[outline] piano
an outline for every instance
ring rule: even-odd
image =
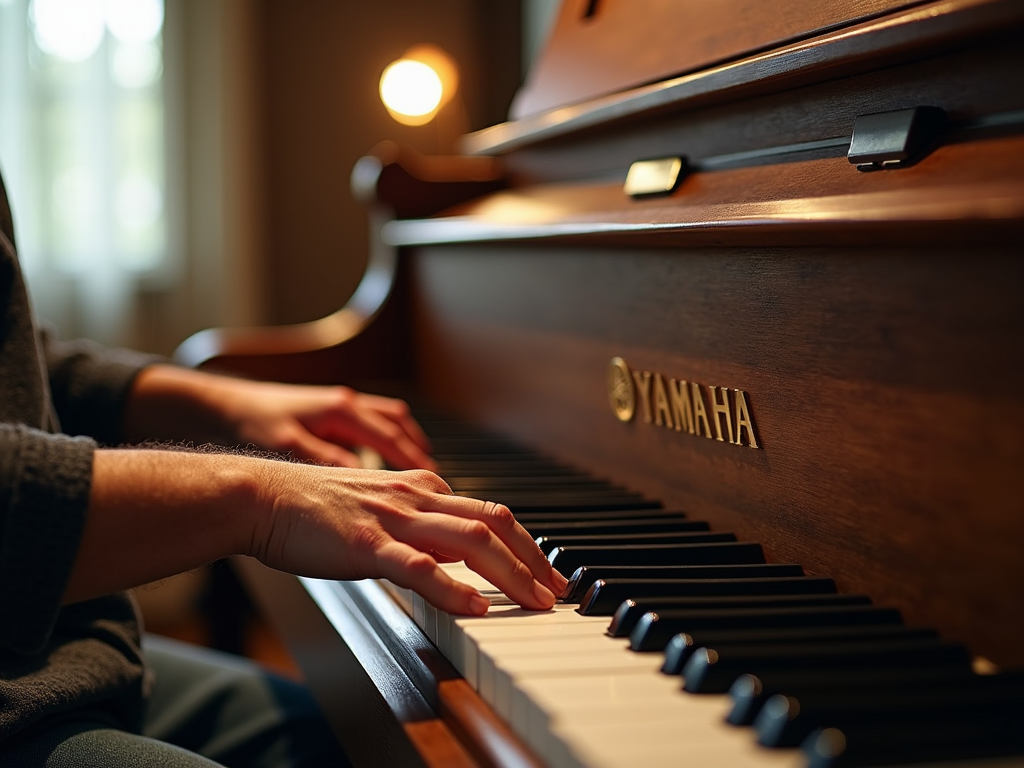
[[[434,440],[442,470],[455,491],[507,503],[578,587],[548,614],[526,614],[459,565],[447,566],[493,599],[486,619],[451,618],[391,584],[311,582],[240,561],[243,579],[283,634],[355,765],[622,766],[1024,765],[1024,492],[1024,4],[1016,0],[855,0],[758,4],[735,0],[564,0],[551,37],[512,106],[509,121],[464,137],[462,157],[420,157],[392,144],[377,147],[353,172],[353,190],[367,202],[375,235],[367,273],[349,304],[322,320],[286,328],[206,331],[184,342],[176,356],[185,364],[294,381],[349,383],[409,397]]]

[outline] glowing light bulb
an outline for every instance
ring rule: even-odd
[[[409,124],[422,124],[431,119],[441,103],[444,92],[442,81],[438,73],[426,63],[410,59],[401,59],[394,62],[385,69],[380,82],[380,93],[382,101],[391,113],[398,119]]]

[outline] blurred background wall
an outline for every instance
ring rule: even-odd
[[[323,317],[346,303],[365,269],[368,239],[366,214],[348,190],[353,163],[385,138],[404,142],[424,153],[452,152],[457,134],[503,121],[529,60],[545,36],[559,0],[377,0],[359,3],[317,0],[0,0],[0,165],[11,196],[21,256],[37,309],[65,337],[89,336],[103,342],[168,354],[191,333],[209,327],[294,323]],[[388,115],[377,92],[381,72],[413,45],[436,44],[452,56],[459,71],[459,94],[431,124],[403,127]],[[149,627],[204,642],[196,607],[209,573],[200,571],[139,591]]]
[[[543,34],[543,20],[557,4],[554,0],[380,0],[370,3],[305,0],[0,0],[0,95],[7,118],[0,126],[0,164],[13,202],[20,249],[38,309],[66,337],[86,335],[107,342],[168,354],[188,335],[205,327],[293,323],[322,317],[343,305],[364,271],[368,238],[365,214],[349,193],[349,175],[354,162],[381,139],[398,139],[426,153],[451,151],[455,134],[502,121],[522,76],[524,55]],[[420,42],[437,44],[454,58],[461,78],[458,97],[430,124],[413,128],[395,123],[379,101],[378,81],[386,65]],[[162,98],[162,113],[147,120],[166,145],[155,183],[165,185],[156,203],[101,164],[145,139],[124,139],[112,129],[150,91]],[[144,8],[159,8],[164,20],[156,41],[162,58],[159,77],[142,86],[109,77],[133,44],[111,14],[118,9],[139,15]],[[91,23],[88,8],[106,9],[106,33],[93,51],[54,52],[45,19],[77,17],[77,40]],[[154,253],[110,256],[123,212],[150,215],[149,232],[163,235],[161,262]],[[70,172],[55,166],[56,153],[45,142],[85,122],[96,127],[64,157]],[[77,214],[82,220],[56,243],[52,232]],[[88,70],[95,81],[86,95],[82,71]],[[87,235],[101,238],[86,248]]]

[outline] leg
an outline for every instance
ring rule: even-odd
[[[16,737],[13,745],[0,751],[0,765],[22,768],[222,768],[217,763],[181,748],[149,738],[115,729],[100,720],[77,719],[64,721],[45,729],[33,729],[28,735]]]
[[[145,735],[205,756],[229,768],[332,768],[350,765],[308,691],[300,685],[269,674],[243,659],[148,635],[144,641],[144,651],[156,678],[144,728]]]

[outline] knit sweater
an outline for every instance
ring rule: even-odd
[[[0,742],[50,716],[66,717],[82,706],[120,728],[139,729],[147,681],[139,645],[139,623],[129,595],[120,594],[62,607],[61,601],[77,551],[87,512],[94,452],[100,443],[117,443],[122,408],[136,373],[151,359],[124,351],[109,351],[88,343],[61,344],[39,329],[34,321],[18,263],[9,205],[0,179]]]

